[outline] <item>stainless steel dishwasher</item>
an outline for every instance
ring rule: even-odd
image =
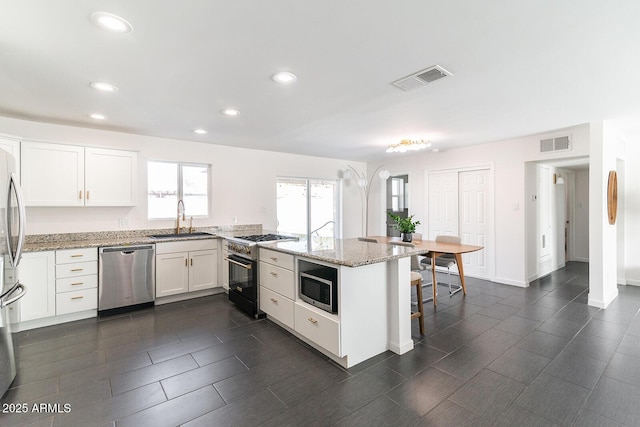
[[[155,245],[151,244],[139,245],[108,247],[100,247],[99,252],[99,286],[98,311],[102,314],[107,314],[111,311],[120,311],[124,309],[131,309],[147,305],[152,305],[155,298]]]

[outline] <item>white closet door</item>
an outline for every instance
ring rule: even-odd
[[[437,235],[458,235],[458,172],[448,172],[446,173],[429,174],[429,239],[434,241]]]
[[[483,170],[466,171],[458,173],[459,183],[459,226],[462,243],[486,247],[482,250],[463,255],[464,270],[465,275],[482,278],[490,278],[490,274],[487,257],[487,247],[490,243],[489,238],[489,225],[490,217],[489,208],[490,194],[489,169]]]

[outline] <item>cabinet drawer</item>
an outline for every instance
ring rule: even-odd
[[[97,274],[97,262],[94,261],[90,262],[81,262],[77,263],[56,265],[56,279],[62,278],[73,277]]]
[[[263,261],[275,265],[279,266],[286,269],[293,270],[294,268],[294,259],[293,255],[283,253],[264,248],[260,248],[259,257],[260,261]]]
[[[83,290],[77,291],[60,293],[56,294],[56,314],[59,315],[67,314],[92,309],[97,309],[97,288]]]
[[[213,238],[176,241],[168,242],[162,242],[156,243],[156,254],[162,254],[182,252],[204,250],[216,250],[218,245],[218,238],[211,237]]]
[[[96,248],[82,248],[78,249],[58,250],[56,252],[56,264],[61,264],[82,262],[89,261],[97,261],[98,257]]]
[[[56,291],[57,293],[83,290],[97,287],[97,275],[92,275],[73,277],[58,279],[56,281]]]
[[[294,314],[295,330],[307,338],[333,354],[340,356],[340,325],[338,321],[330,318],[313,310],[309,309],[300,303],[294,303]]]
[[[294,305],[293,301],[279,294],[261,286],[260,289],[260,309],[272,317],[285,325],[293,329],[294,327]]]
[[[259,272],[260,278],[260,285],[268,288],[283,295],[292,300],[295,298],[295,284],[293,272],[294,271],[286,269],[264,262],[260,262],[260,268]]]

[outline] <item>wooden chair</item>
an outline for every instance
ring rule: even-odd
[[[456,263],[456,259],[454,254],[443,254],[435,259],[436,267],[442,267],[447,268],[449,292],[450,296],[452,296],[461,290],[463,286],[457,285],[452,285],[451,276],[451,269]],[[437,242],[461,244],[461,240],[459,236],[439,235],[435,237]],[[420,262],[423,268],[432,269],[432,258],[429,252]],[[436,289],[436,284],[434,284],[434,302],[437,294]],[[427,284],[423,286],[428,286],[431,284]]]
[[[424,310],[422,286],[423,277],[420,273],[413,270],[420,266],[416,256],[412,256],[411,259],[412,269],[411,274],[410,285],[416,288],[417,302],[417,312],[411,312],[411,319],[419,319],[419,326],[420,334],[424,336]],[[398,246],[415,247],[415,245],[409,242],[391,241],[389,244]]]

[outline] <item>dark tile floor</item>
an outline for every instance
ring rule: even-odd
[[[640,288],[619,287],[620,295],[605,311],[587,306],[588,280],[587,264],[571,263],[566,267],[524,289],[468,278],[468,295],[447,296],[446,288],[441,287],[438,310],[427,304],[426,337],[420,337],[414,320],[415,350],[401,356],[388,352],[345,371],[268,320],[252,320],[235,309],[222,295],[177,303],[99,320],[87,320],[19,333],[19,373],[4,403],[26,403],[27,413],[0,413],[1,426],[197,426],[298,425],[391,426],[420,425],[455,426],[543,426],[558,425],[593,426],[640,425]]]

